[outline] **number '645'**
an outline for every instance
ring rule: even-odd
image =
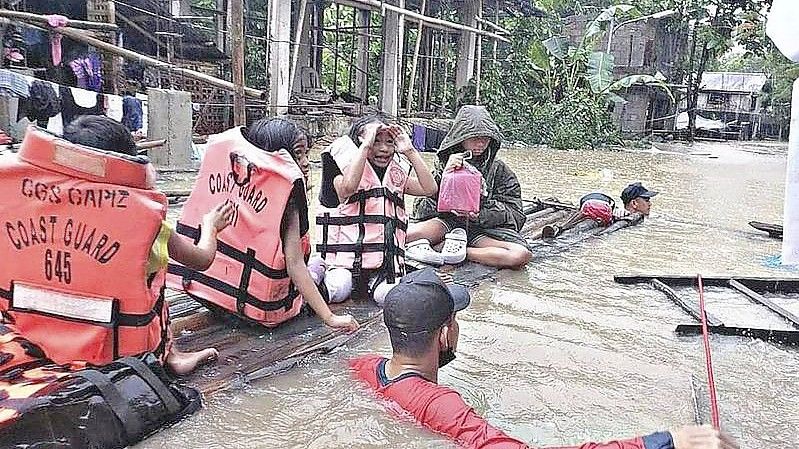
[[[71,284],[71,254],[66,251],[54,251],[48,248],[45,253],[44,268],[46,279],[51,281],[55,278],[60,282],[67,284]]]

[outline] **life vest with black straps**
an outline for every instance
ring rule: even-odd
[[[57,365],[45,358],[42,350],[19,334],[12,325],[0,325],[0,447],[118,448],[133,445],[155,430],[199,409],[201,402],[199,392],[192,388],[179,386],[170,382],[157,358],[150,354],[137,357],[124,357],[99,368],[80,366]]]
[[[404,194],[411,169],[410,164],[400,154],[395,154],[388,166],[382,180],[370,164],[366,163],[357,192],[336,207],[321,207],[316,216],[317,250],[329,266],[351,269],[355,277],[359,276],[362,269],[371,270],[381,269],[389,284],[405,273],[404,254],[408,217],[405,209]],[[349,137],[345,136],[337,139],[326,149],[342,173],[346,173],[360,150]]]
[[[286,207],[292,202],[300,217],[300,233],[306,258],[310,253],[305,186],[301,170],[286,149],[268,152],[256,147],[244,138],[243,128],[234,128],[210,138],[195,185],[184,207],[176,229],[178,233],[198,242],[200,235],[203,216],[221,203],[232,202],[234,209],[232,224],[218,235],[216,256],[210,268],[204,272],[198,272],[176,263],[170,263],[168,281],[169,287],[183,290],[193,297],[215,308],[221,308],[266,326],[276,326],[299,314],[303,299],[288,276],[281,235]]]
[[[133,157],[75,145],[36,127],[29,127],[18,154],[0,155],[0,260],[5,261],[0,272],[0,309],[26,338],[43,349],[47,357],[58,363],[82,361],[98,365],[106,364],[119,357],[152,352],[163,357],[168,340],[168,308],[164,304],[165,268],[148,274],[150,251],[160,232],[167,209],[166,196],[154,190],[155,171],[146,157]]]

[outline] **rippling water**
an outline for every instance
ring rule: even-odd
[[[692,147],[671,147],[672,152],[566,152],[542,149],[504,151],[504,157],[518,174],[526,197],[554,195],[570,202],[596,188],[617,195],[628,182],[639,180],[662,193],[653,200],[653,215],[643,225],[584,243],[561,255],[534,260],[523,272],[501,272],[496,283],[486,283],[475,291],[471,307],[459,315],[461,333],[458,358],[443,370],[440,381],[459,390],[464,398],[492,423],[535,445],[553,445],[631,436],[692,422],[691,374],[705,380],[704,356],[700,337],[676,337],[674,326],[693,321],[659,292],[645,286],[615,285],[613,274],[649,273],[795,277],[798,273],[765,263],[780,252],[780,243],[757,234],[746,225],[751,219],[777,223],[781,218],[785,163],[785,148],[753,145],[754,153],[724,143]],[[383,327],[375,327],[356,343],[328,355],[313,358],[288,373],[210,399],[198,415],[145,441],[139,448],[193,447],[212,448],[453,447],[446,440],[388,414],[361,386],[351,381],[345,367],[346,359],[360,354],[391,351]],[[748,448],[787,448],[799,443],[799,352],[795,349],[740,338],[711,336],[722,425]],[[784,322],[726,289],[707,290],[708,310],[729,324],[787,328]],[[799,313],[799,299],[781,300],[793,313]],[[678,290],[695,298],[691,289]]]

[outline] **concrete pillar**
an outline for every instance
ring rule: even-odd
[[[306,5],[305,11],[297,13],[301,15],[303,22],[302,27],[302,31],[297,49],[297,62],[291,88],[291,92],[300,92],[301,85],[300,80],[301,68],[307,66],[313,66],[311,62],[311,44],[312,26],[313,2],[309,1]]]
[[[360,98],[365,102],[368,100],[368,79],[367,75],[368,71],[369,53],[369,45],[370,39],[368,35],[369,30],[366,28],[359,28],[358,33],[360,33],[356,40],[356,47],[355,62],[358,69],[355,72],[355,80],[352,94]],[[356,19],[355,23],[356,27],[367,27],[371,19],[371,12],[368,10],[358,10],[356,13]]]
[[[791,118],[788,157],[786,172],[785,194],[784,201],[784,227],[782,253],[782,265],[799,265],[799,79],[793,83]]]
[[[458,55],[456,69],[456,89],[460,89],[468,84],[469,80],[473,78],[475,65],[476,33],[468,31],[461,31],[458,49]],[[465,0],[460,13],[461,23],[468,26],[476,28],[477,24],[475,17],[481,11],[482,0]]]
[[[183,91],[148,88],[148,110],[160,113],[147,115],[148,124],[147,128],[148,138],[152,140],[166,139],[166,144],[162,147],[149,150],[149,155],[154,165],[160,168],[181,169],[191,168],[192,146],[192,120],[191,93]]]
[[[395,116],[398,112],[399,108],[399,101],[398,92],[400,81],[400,65],[403,51],[404,33],[404,17],[395,12],[391,11],[386,11],[383,23],[384,49],[383,54],[383,70],[381,84],[380,108],[384,113]],[[404,7],[405,0],[400,0],[398,6]]]
[[[289,76],[291,61],[290,57],[291,1],[269,1],[269,36],[270,40],[269,51],[269,89],[270,111],[272,115],[279,115],[286,114],[290,93],[290,83]]]

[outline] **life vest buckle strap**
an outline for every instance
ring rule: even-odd
[[[281,270],[275,269],[264,264],[255,257],[255,252],[250,253],[249,248],[246,253],[218,239],[217,248],[217,252],[222,254],[245,265],[250,265],[252,269],[271,279],[285,279],[288,275],[285,269]],[[183,223],[178,222],[176,228],[176,232],[182,235],[192,238],[198,237],[200,234],[199,228],[192,227]]]
[[[378,187],[371,189],[358,191],[347,199],[346,204],[351,204],[364,201],[370,198],[384,198],[391,202],[396,206],[404,210],[405,206],[404,199],[387,188],[385,187]]]
[[[91,369],[86,369],[73,374],[73,376],[82,378],[93,384],[98,390],[116,417],[122,425],[124,429],[126,443],[136,441],[142,430],[143,424],[138,416],[132,409],[129,403],[122,395],[117,388],[109,379],[106,375],[99,371]]]
[[[190,278],[192,280],[233,298],[238,298],[240,289],[223,281],[180,265],[169,265],[169,273],[186,278]],[[261,301],[247,292],[244,302],[248,305],[265,312],[279,310],[286,307],[290,309],[299,294],[296,290],[290,288],[287,296],[281,300],[273,301]],[[190,296],[197,298],[194,294]],[[204,299],[199,298],[202,302]]]
[[[168,387],[158,378],[146,364],[137,358],[133,357],[126,357],[118,360],[118,362],[129,367],[144,381],[150,386],[163,403],[166,410],[169,415],[173,415],[180,411],[181,407],[180,404]]]

